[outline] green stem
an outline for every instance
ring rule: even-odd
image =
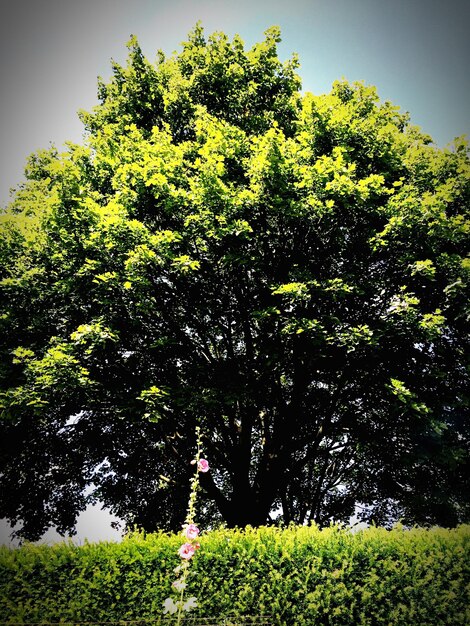
[[[186,519],[185,520],[185,524],[189,525],[194,523],[197,496],[197,492],[199,488],[199,463],[201,456],[201,451],[202,445],[200,427],[196,426],[197,447],[195,461],[195,471],[194,475],[191,479],[190,485],[191,487]],[[189,567],[189,561],[188,565],[184,567],[181,579],[183,584],[180,595],[176,626],[180,626],[182,617],[184,600],[184,596]]]

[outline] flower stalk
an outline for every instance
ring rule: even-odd
[[[200,532],[195,523],[197,495],[200,488],[199,479],[199,472],[206,473],[209,469],[209,465],[206,459],[202,458],[202,438],[199,425],[196,429],[196,436],[197,446],[195,458],[190,463],[195,466],[195,471],[190,482],[190,493],[186,517],[183,527],[183,536],[185,541],[178,550],[178,554],[181,559],[181,563],[174,569],[174,573],[179,577],[172,583],[172,588],[180,595],[176,601],[170,597],[165,600],[163,604],[163,613],[170,615],[176,614],[177,619],[176,624],[180,626],[183,613],[197,607],[197,599],[193,596],[185,599],[185,593],[190,566],[190,561],[200,546],[197,540]]]

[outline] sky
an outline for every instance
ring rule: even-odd
[[[281,0],[15,0],[2,9],[0,30],[0,207],[8,202],[9,190],[21,182],[26,158],[33,151],[54,144],[61,150],[65,141],[81,142],[84,130],[76,114],[79,109],[90,110],[96,103],[97,77],[110,78],[111,58],[123,64],[127,55],[126,42],[135,34],[146,56],[153,61],[159,48],[168,55],[177,50],[197,21],[201,21],[207,35],[220,30],[231,36],[238,33],[249,47],[263,39],[263,32],[272,24],[281,26],[280,58],[285,60],[295,52],[299,55],[303,90],[317,94],[329,92],[334,81],[343,78],[375,85],[382,100],[389,100],[411,114],[411,121],[432,136],[437,145],[443,147],[457,136],[470,133],[470,3],[466,0]],[[76,541],[118,538],[118,534],[109,528],[110,516],[92,509],[81,520]],[[0,543],[9,539],[6,527],[0,525]],[[46,539],[53,541],[56,535],[49,534]]]
[[[9,190],[21,181],[26,157],[32,152],[53,143],[60,149],[66,140],[81,142],[83,129],[77,115],[78,109],[90,109],[96,102],[97,76],[110,77],[110,58],[124,63],[127,52],[125,45],[131,34],[136,35],[147,58],[154,60],[158,48],[169,54],[178,48],[198,19],[208,33],[221,29],[231,36],[238,32],[249,47],[263,38],[264,30],[274,24],[280,25],[283,39],[279,48],[280,58],[287,59],[294,51],[300,55],[303,89],[318,94],[328,92],[333,81],[342,77],[376,85],[380,96],[411,113],[412,121],[432,136],[439,147],[448,144],[456,136],[470,133],[470,74],[467,67],[470,56],[470,3],[465,0],[290,0],[105,0],[15,0],[2,9],[0,32],[0,207],[8,202]]]

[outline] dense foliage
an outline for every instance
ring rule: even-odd
[[[470,580],[468,557],[470,535],[469,526],[450,531],[441,529],[408,531],[398,528],[388,531],[374,527],[354,534],[336,527],[323,529],[293,526],[283,530],[262,527],[257,529],[213,531],[201,537],[201,547],[194,559],[188,581],[189,593],[197,596],[199,607],[194,615],[212,617],[271,615],[273,626],[393,626],[417,624],[424,626],[464,626],[470,622],[468,587]],[[80,547],[64,544],[36,546],[28,544],[17,550],[0,549],[0,619],[21,622],[113,621],[161,618],[163,601],[169,592],[181,536],[131,534],[120,543],[86,544]]]
[[[184,518],[188,462],[194,452],[194,424],[201,424],[212,472],[204,478],[206,520],[222,518],[230,525],[263,524],[279,515],[287,522],[346,520],[361,502],[363,518],[452,525],[469,519],[467,308],[469,163],[465,142],[440,150],[394,106],[380,101],[373,87],[338,81],[328,95],[301,94],[296,58],[281,64],[277,56],[278,28],[269,29],[263,42],[246,51],[239,36],[230,41],[222,33],[206,38],[198,25],[177,55],[150,63],[132,38],[127,66],[114,65],[110,83],[99,83],[99,106],[82,116],[87,132],[83,145],[70,145],[63,155],[52,150],[35,153],[28,162],[27,177],[1,220],[1,374],[2,388],[0,516],[23,521],[22,536],[35,539],[52,524],[62,532],[74,527],[77,514],[90,500],[100,499],[127,522],[148,529],[176,529]]]

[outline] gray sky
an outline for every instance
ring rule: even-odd
[[[127,51],[125,45],[132,33],[136,35],[146,55],[153,60],[158,48],[168,54],[177,49],[197,20],[201,20],[207,34],[219,29],[230,35],[239,33],[249,46],[262,39],[264,30],[275,23],[281,27],[283,41],[279,48],[281,58],[286,59],[294,52],[299,53],[304,90],[319,93],[329,92],[333,81],[342,77],[376,85],[380,96],[411,113],[412,121],[432,136],[438,145],[443,146],[459,135],[470,134],[470,75],[468,69],[470,58],[470,3],[465,0],[272,0],[15,0],[2,9],[0,28],[0,206],[8,201],[8,189],[20,182],[26,157],[34,150],[48,147],[51,141],[61,148],[66,140],[80,142],[83,129],[76,114],[78,108],[90,109],[96,102],[96,80],[98,75],[110,77],[110,58],[124,63]]]
[[[8,190],[20,181],[26,157],[31,152],[54,143],[60,148],[65,140],[81,141],[82,127],[75,112],[81,108],[90,109],[96,102],[96,75],[109,76],[111,58],[123,62],[127,53],[125,44],[131,34],[136,34],[145,53],[152,60],[158,47],[169,53],[177,49],[197,20],[201,19],[207,33],[220,29],[230,35],[239,33],[249,46],[262,38],[264,30],[275,23],[281,26],[283,39],[280,49],[281,58],[287,58],[294,51],[299,53],[304,90],[322,93],[329,91],[334,79],[363,80],[378,87],[380,96],[410,112],[413,121],[433,136],[438,145],[445,145],[457,135],[470,133],[469,25],[470,3],[465,0],[291,0],[37,0],[16,0],[3,9],[0,30],[0,142],[1,147],[0,204],[4,205],[8,198]]]
[[[100,509],[98,505],[94,506],[90,505],[79,517],[77,525],[77,533],[72,539],[73,543],[79,545],[83,544],[86,540],[90,542],[103,541],[119,541],[121,538],[121,532],[111,527],[112,521],[117,521],[116,517],[111,515],[108,511]],[[14,547],[19,545],[18,540],[12,540],[10,536],[12,528],[4,520],[0,520],[0,543]],[[65,540],[53,529],[49,529],[38,543],[54,543]]]

